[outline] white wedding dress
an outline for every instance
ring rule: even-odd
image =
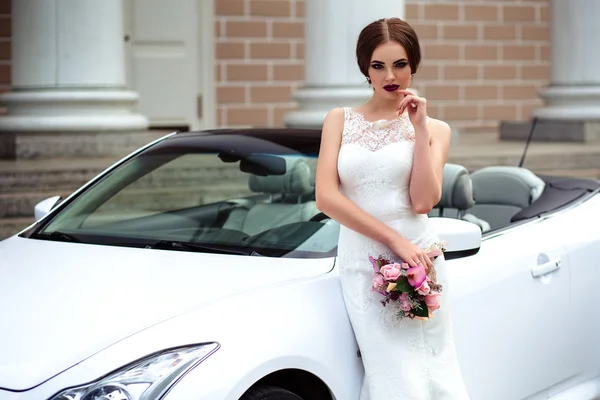
[[[399,322],[391,305],[384,306],[380,303],[381,295],[370,290],[374,273],[367,256],[399,260],[387,247],[341,225],[338,250],[338,260],[345,303],[361,353],[365,374],[360,400],[463,400],[469,398],[462,380],[456,355],[447,300],[449,291],[446,279],[446,262],[441,255],[433,262],[437,272],[437,281],[443,285],[440,307],[429,321],[406,318]],[[413,158],[414,130],[406,113],[393,120],[367,121],[360,113],[345,107],[345,121],[338,161],[338,169],[342,193],[362,209],[394,229],[411,242],[424,249],[439,240],[427,216],[417,214],[412,210],[408,187]]]

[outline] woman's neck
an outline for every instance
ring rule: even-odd
[[[363,106],[366,111],[373,114],[382,115],[386,115],[388,116],[393,114],[397,115],[397,109],[401,100],[400,97],[396,100],[386,98],[382,99],[374,95],[373,97],[366,102]]]

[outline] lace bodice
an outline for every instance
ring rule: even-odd
[[[406,113],[393,120],[380,120],[372,122],[366,120],[363,115],[349,108],[344,109],[345,114],[344,129],[342,136],[342,145],[351,143],[359,145],[371,151],[377,151],[385,146],[396,142],[405,141],[414,141],[414,129]]]
[[[413,211],[409,193],[409,183],[413,162],[414,140],[414,129],[406,113],[393,120],[380,120],[373,122],[367,121],[362,114],[346,107],[344,129],[342,135],[342,142],[338,159],[338,171],[340,178],[342,192],[365,211],[384,221],[394,220],[398,218],[409,217],[417,218]]]

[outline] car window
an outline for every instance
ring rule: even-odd
[[[131,160],[102,179],[66,206],[38,234],[41,238],[59,232],[61,237],[89,243],[155,247],[193,251],[236,252],[241,254],[283,257],[329,257],[335,255],[339,230],[339,225],[326,217],[316,208],[314,188],[317,154],[298,152],[289,148],[226,138],[215,152],[215,145],[202,147],[202,137],[192,146],[168,146],[144,153]]]
[[[186,154],[164,164],[136,180],[121,190],[88,215],[83,223],[84,227],[100,226],[108,222],[126,221],[148,216],[167,213],[189,208],[199,207],[212,203],[220,202],[226,199],[245,198],[254,194],[248,187],[248,174],[240,173],[238,164],[229,164],[221,162],[215,154]]]

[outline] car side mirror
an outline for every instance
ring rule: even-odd
[[[430,220],[441,241],[446,241],[445,259],[452,259],[470,256],[475,254],[480,250],[482,234],[480,227],[473,223],[455,218],[439,217],[431,217]]]
[[[47,198],[41,201],[34,206],[34,216],[36,221],[38,221],[45,217],[62,198],[61,196],[52,196],[54,197]]]

